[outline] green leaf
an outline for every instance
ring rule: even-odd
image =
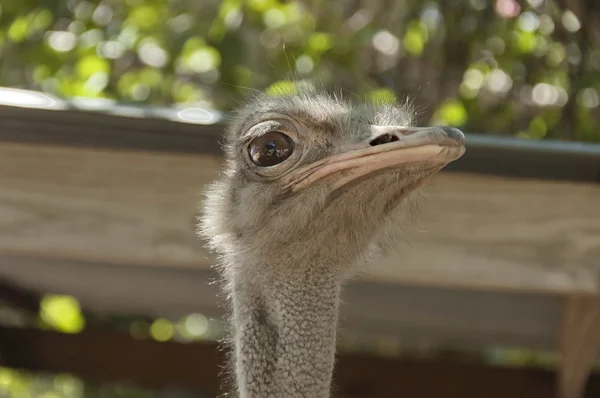
[[[178,80],[173,83],[170,88],[171,90],[171,94],[175,102],[180,103],[190,102],[198,100],[199,94],[199,88],[194,85],[190,83],[183,82]]]
[[[530,122],[529,127],[529,133],[532,137],[536,138],[541,139],[545,137],[547,133],[547,127],[546,123],[542,117],[541,116],[537,116]]]
[[[183,57],[189,57],[193,52],[206,46],[206,42],[203,37],[196,36],[188,38],[182,48],[181,55]]]
[[[404,47],[409,54],[416,57],[421,56],[423,52],[425,45],[424,37],[417,31],[410,30],[405,33],[403,40]]]
[[[421,56],[424,50],[425,45],[429,38],[428,35],[428,31],[426,25],[421,21],[411,21],[407,30],[403,38],[403,45],[407,52],[411,55],[415,57]]]
[[[33,18],[32,22],[32,26],[37,30],[45,30],[49,28],[53,21],[53,16],[52,12],[46,9],[42,9],[37,12]]]
[[[14,20],[10,26],[8,30],[8,36],[13,42],[17,43],[21,42],[26,39],[28,35],[29,25],[27,18],[23,17],[19,17]]]
[[[144,68],[139,74],[139,79],[141,82],[150,86],[157,86],[163,81],[163,76],[160,70],[152,68]]]
[[[321,32],[317,32],[310,35],[308,39],[308,51],[314,54],[321,54],[333,47],[333,40],[330,34],[325,33]]]
[[[108,74],[110,70],[110,66],[108,61],[94,54],[95,55],[88,55],[82,58],[77,62],[76,67],[76,72],[80,78],[87,79],[96,73],[101,72]]]
[[[247,4],[251,10],[262,13],[270,9],[278,6],[277,1],[273,0],[248,0]]]
[[[153,7],[149,5],[143,5],[145,6],[140,6],[133,9],[128,19],[129,22],[138,28],[146,30],[150,29],[154,27],[158,24],[159,20],[159,15],[158,10]]]
[[[61,397],[84,397],[84,386],[83,382],[79,379],[69,374],[59,374],[54,377],[54,385],[56,389],[62,393]]]
[[[36,82],[40,83],[51,76],[52,71],[48,65],[40,64],[35,67],[33,71],[33,77]]]
[[[61,332],[70,333],[78,333],[85,327],[85,321],[81,312],[79,304],[77,300],[71,296],[51,295],[47,295],[42,298],[40,308],[40,316],[45,322]]]
[[[393,105],[397,104],[398,99],[396,95],[393,91],[386,88],[380,88],[378,89],[372,90],[367,93],[367,101],[374,104],[385,105],[383,104]]]
[[[547,53],[547,60],[549,65],[553,67],[559,66],[566,58],[566,51],[564,47],[561,43],[555,42],[550,47]]]
[[[468,115],[466,110],[462,102],[456,99],[451,99],[445,101],[441,106],[436,113],[436,119],[441,123],[447,124],[453,126],[461,126],[465,124],[468,119]]]
[[[133,71],[122,74],[117,84],[117,88],[119,93],[122,97],[129,98],[134,85],[138,82],[138,74]]]
[[[516,39],[516,45],[518,50],[522,53],[532,53],[536,46],[536,36],[534,32],[515,31]]]
[[[219,67],[221,62],[221,55],[217,49],[209,46],[205,46],[196,50],[182,60],[182,66],[191,71],[198,72],[206,72]]]
[[[150,328],[150,333],[153,338],[158,341],[164,342],[169,340],[173,337],[174,333],[174,325],[169,321],[165,319],[159,318],[153,322]]]
[[[291,81],[284,80],[278,81],[270,85],[265,91],[266,94],[270,96],[284,96],[296,93],[297,91],[297,87],[295,83]]]

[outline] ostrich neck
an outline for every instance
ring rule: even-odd
[[[268,283],[252,282],[239,276],[233,278],[233,319],[234,325],[235,371],[240,398],[304,397],[317,398],[329,398],[335,355],[335,347],[340,289],[340,283],[326,267],[314,267],[292,276],[271,278]]]

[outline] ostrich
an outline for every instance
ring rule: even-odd
[[[341,286],[360,270],[360,265],[390,245],[407,210],[408,196],[428,178],[464,154],[464,134],[452,127],[411,127],[413,112],[406,106],[354,104],[326,92],[302,89],[292,94],[276,96],[260,95],[237,111],[226,132],[224,173],[208,188],[199,222],[199,235],[207,238],[209,248],[219,254],[219,269],[223,277],[226,296],[231,304],[231,369],[238,396],[243,398],[296,397],[329,398],[335,358],[336,329]]]

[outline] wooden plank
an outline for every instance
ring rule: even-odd
[[[571,296],[566,299],[561,326],[560,341],[560,357],[558,381],[559,398],[580,398],[584,397],[585,386],[590,375],[595,361],[600,353],[600,297],[587,297]]]
[[[177,122],[177,109],[167,108],[154,108],[130,106],[110,106],[102,112],[74,110],[51,110],[0,106],[0,141],[8,142],[40,144],[90,148],[100,148],[118,150],[147,150],[161,152],[202,154],[220,156],[222,151],[218,140],[223,135],[224,124],[201,125],[197,124]]]
[[[554,350],[556,346],[563,299],[558,296],[492,292],[385,284],[357,280],[351,283],[343,291],[343,303],[340,316],[340,329],[345,333],[365,338],[376,337],[399,339],[406,345],[436,345],[474,349],[486,348],[492,345],[523,347]],[[0,278],[8,275],[18,288],[40,292],[67,294],[77,297],[84,308],[100,313],[131,315],[135,314],[169,318],[176,321],[181,316],[196,312],[217,320],[223,317],[223,308],[218,300],[218,286],[214,285],[215,275],[208,270],[189,268],[127,266],[31,258],[12,256],[0,256]]]
[[[20,144],[0,142],[0,253],[86,262],[186,268],[207,268],[215,261],[203,249],[194,234],[194,218],[202,187],[217,175],[220,165],[218,157],[148,152]],[[373,264],[367,280],[385,283],[552,293],[600,293],[598,273],[600,250],[600,186],[561,182],[526,180],[443,172],[431,181],[419,222],[414,226],[406,226],[409,244],[390,254],[386,260]],[[10,267],[3,270],[10,275]]]
[[[424,285],[436,285],[475,288],[557,293],[599,293],[600,244],[600,186],[571,183],[515,179],[497,177],[441,173],[431,182],[417,227],[408,233],[408,247],[403,247],[384,261],[374,265],[373,280]]]
[[[58,258],[88,260],[100,262],[148,265],[165,265],[185,267],[207,266],[206,254],[194,234],[195,214],[202,187],[216,175],[219,159],[214,157],[53,147],[2,143],[0,147],[0,252],[11,252]]]
[[[0,105],[0,141],[82,147],[188,153],[221,156],[220,140],[225,127],[226,116],[210,110],[194,107],[190,109],[155,107],[145,107],[104,103],[93,100],[76,99],[76,104],[59,101],[59,105],[50,109],[23,108]],[[538,141],[467,133],[467,152],[461,159],[449,165],[446,170],[505,176],[600,183],[600,144],[548,140]],[[195,113],[208,124],[190,123],[189,117],[182,117],[181,111],[188,114]]]
[[[126,380],[143,387],[154,388],[177,386],[215,394],[222,387],[222,366],[224,362],[223,353],[214,342],[206,342],[185,344],[173,342],[159,343],[147,340],[136,340],[127,335],[106,331],[90,331],[75,335],[67,335],[31,329],[14,329],[2,327],[0,333],[3,354],[0,358],[2,365],[44,371],[73,373],[89,381],[100,382]],[[427,397],[462,398],[478,397],[495,398],[547,398],[553,396],[554,373],[546,370],[490,367],[481,364],[445,361],[422,361],[398,358],[383,358],[341,351],[339,357],[334,378],[335,396],[348,398]],[[594,375],[589,382],[586,397],[597,397],[600,393],[600,380],[598,375]]]

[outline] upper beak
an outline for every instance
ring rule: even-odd
[[[409,146],[417,146],[421,144],[435,143],[444,146],[460,146],[464,145],[465,137],[463,133],[457,128],[446,126],[418,127],[377,126],[370,126],[371,137],[361,143],[363,146],[367,143],[371,146],[375,146],[390,142],[402,142]]]
[[[443,126],[421,127],[389,126],[369,126],[370,134],[369,138],[360,142],[343,148],[341,153],[333,155],[307,166],[305,170],[298,170],[299,174],[295,173],[299,178],[293,178],[292,190],[297,191],[320,179],[346,169],[344,174],[333,182],[333,189],[337,189],[355,179],[379,170],[405,165],[414,165],[419,164],[443,167],[447,164],[461,157],[465,151],[465,135],[459,130],[452,127]]]

